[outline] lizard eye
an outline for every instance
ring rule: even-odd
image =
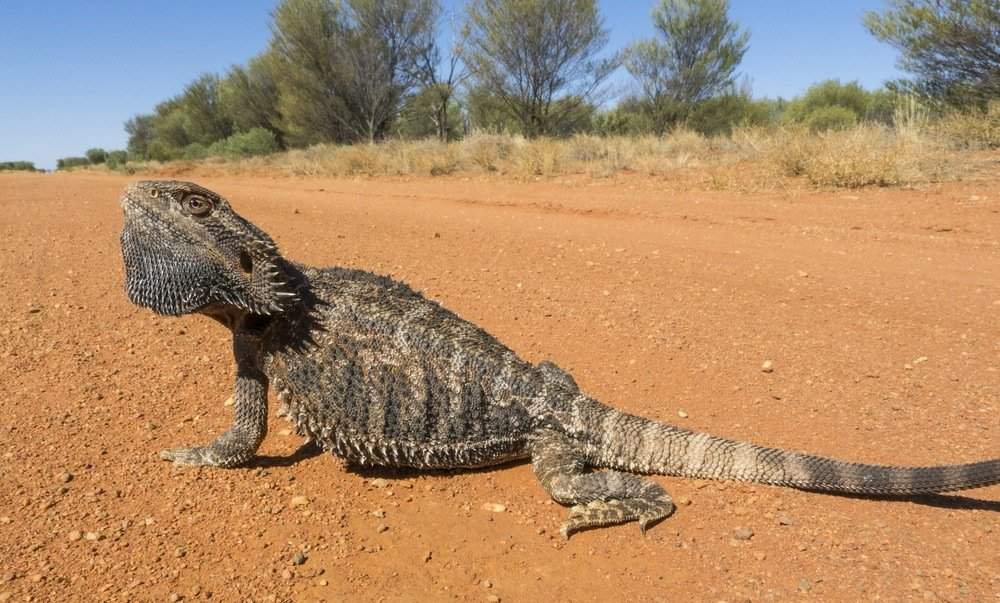
[[[208,214],[212,208],[212,203],[205,198],[197,195],[189,195],[184,200],[184,206],[191,215],[200,217]]]
[[[157,189],[153,189],[149,191],[149,193],[150,197],[154,198],[158,198],[160,193],[161,192]]]

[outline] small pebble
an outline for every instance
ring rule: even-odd
[[[679,410],[678,413],[677,413],[680,418],[686,418],[689,416],[687,412],[683,410]]]
[[[292,497],[289,503],[291,507],[299,507],[308,505],[309,501],[307,497],[299,495]]]
[[[73,530],[68,533],[68,537],[70,541],[78,541],[82,538],[82,534],[81,532],[77,530]]]
[[[497,513],[501,513],[506,511],[505,505],[497,503],[485,503],[481,506],[483,510]]]
[[[291,561],[292,565],[302,565],[306,562],[307,558],[304,552],[300,551],[294,555]]]
[[[388,531],[389,529],[388,525],[383,524],[379,524],[376,528],[377,533],[382,533]]]
[[[733,533],[733,537],[737,540],[747,541],[751,539],[754,535],[753,529],[743,527],[745,528],[737,528]]]
[[[786,514],[780,514],[777,519],[779,525],[787,526],[793,524],[793,520]]]
[[[224,406],[229,407],[234,405],[234,398],[232,395],[223,402]]]
[[[370,481],[370,483],[373,487],[380,488],[385,488],[389,485],[389,481],[383,478],[377,478]]]
[[[773,362],[770,360],[765,360],[761,366],[761,370],[766,373],[770,373],[773,372]]]
[[[96,541],[101,539],[101,535],[99,533],[95,532],[87,532],[84,534],[84,538],[89,541]]]
[[[316,583],[320,586],[326,586],[330,583],[325,579],[321,579]]]
[[[291,571],[287,569],[284,569],[281,573],[281,577],[286,580],[290,580],[291,579],[293,575]]]
[[[58,476],[58,480],[63,483],[68,483],[74,479],[73,474],[67,472],[63,472]]]
[[[486,601],[490,603],[499,603],[501,602],[501,598],[499,596],[491,594],[486,597]]]
[[[386,512],[382,509],[378,509],[371,512],[371,515],[378,518],[385,518],[386,516]]]

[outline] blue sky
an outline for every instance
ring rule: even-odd
[[[0,5],[0,161],[30,160],[40,167],[52,168],[59,157],[82,154],[88,147],[124,148],[126,139],[122,123],[136,113],[149,112],[156,103],[178,93],[185,84],[203,72],[221,72],[263,50],[269,38],[269,19],[275,0],[165,1],[81,0],[1,0]],[[731,0],[731,17],[751,32],[751,45],[739,70],[750,78],[755,96],[795,96],[816,81],[829,78],[857,80],[870,89],[901,74],[895,69],[896,51],[875,41],[859,23],[864,11],[883,9],[884,0]],[[653,34],[649,16],[654,0],[599,0],[610,34],[609,51]],[[447,9],[460,13],[464,0],[443,0]],[[627,77],[620,73],[614,83],[620,88],[627,85]]]

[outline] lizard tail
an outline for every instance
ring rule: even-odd
[[[1000,483],[1000,459],[964,464],[922,467],[905,467],[852,463],[791,451],[760,446],[691,431],[639,417],[597,403],[581,409],[585,425],[599,425],[585,440],[590,442],[589,456],[595,466],[640,473],[652,473],[700,478],[734,480],[792,487],[807,490],[866,495],[898,496],[927,494],[975,488]]]

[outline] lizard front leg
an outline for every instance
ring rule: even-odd
[[[179,465],[233,467],[241,465],[252,459],[267,432],[267,378],[257,364],[257,346],[252,338],[236,335],[234,339],[234,354],[236,358],[237,370],[234,392],[234,423],[230,428],[208,445],[165,450],[160,453],[160,457]]]

